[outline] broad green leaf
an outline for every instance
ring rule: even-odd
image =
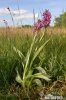
[[[42,86],[42,84],[41,80],[37,79],[36,78],[33,82],[37,84],[37,86]]]
[[[18,72],[17,70],[17,72],[16,81],[22,85],[22,80]]]
[[[50,40],[50,39],[46,41],[39,49],[35,52],[32,60],[30,66],[31,67],[33,62],[35,59],[37,57],[44,47]]]
[[[37,73],[32,76],[35,78],[39,78],[43,79],[47,81],[51,81],[50,80],[47,75],[45,75],[41,73]]]
[[[45,70],[43,69],[45,68],[40,67],[36,67],[36,68],[40,73],[47,74]]]

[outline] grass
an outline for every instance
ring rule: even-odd
[[[19,95],[19,98],[22,97],[20,98],[24,97],[24,93],[23,89],[19,83],[17,83],[15,79],[17,74],[16,72],[16,68],[18,68],[18,70],[21,77],[23,72],[22,61],[18,55],[14,52],[13,47],[14,46],[18,49],[26,56],[27,52],[29,49],[33,39],[33,33],[31,32],[31,28],[17,28],[6,29],[6,27],[3,31],[3,29],[0,29],[0,93],[5,94],[12,94],[17,93],[15,94]],[[64,84],[61,88],[60,86],[61,95],[65,95],[62,93],[64,92],[65,94],[66,90],[63,90],[66,86],[64,83],[66,82],[66,33],[65,29],[61,32],[62,31],[60,29],[56,28],[57,29],[53,28],[54,29],[48,29],[46,34],[41,41],[42,42],[38,42],[38,40],[39,40],[41,35],[38,35],[37,38],[38,39],[35,45],[33,46],[33,50],[31,54],[30,63],[34,53],[34,49],[36,49],[38,48],[45,42],[49,39],[51,40],[44,46],[42,50],[36,58],[33,63],[34,67],[41,65],[41,66],[46,72],[50,77],[51,81],[47,82],[43,80],[41,80],[43,85],[43,87],[39,87],[35,86],[37,85],[32,85],[33,88],[30,88],[30,90],[35,96],[39,95],[35,92],[35,95],[33,89],[34,88],[35,88],[37,92],[38,90],[37,88],[43,89],[41,88],[45,87],[48,88],[48,91],[54,91],[53,88],[56,85],[60,82],[62,82]],[[43,30],[42,30],[38,33],[42,34],[43,32]],[[30,99],[32,100],[36,100],[37,97],[33,98],[35,99]],[[48,34],[48,33],[52,33],[53,34]],[[61,31],[58,31],[56,30],[60,30]],[[36,71],[35,69],[34,74]],[[56,83],[56,84],[54,83],[55,81]],[[58,89],[57,91],[59,92]],[[59,34],[60,33],[62,34]]]

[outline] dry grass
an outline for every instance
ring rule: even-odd
[[[26,34],[30,36],[31,36],[35,33],[32,32],[32,28],[30,27],[12,27],[8,28],[0,28],[0,36],[4,35],[4,36],[8,35],[6,36],[14,36],[18,34],[19,36],[26,35]],[[47,28],[47,33],[50,34],[66,34],[66,28],[56,28],[52,27],[54,28]],[[44,30],[45,29],[40,30],[43,32]]]
[[[66,34],[66,28],[62,27],[64,28],[60,27],[62,28],[55,27],[51,27],[53,28],[48,28],[47,31],[47,33],[52,34]]]
[[[4,35],[4,36],[8,35],[6,36],[13,36],[17,35],[17,34],[21,36],[26,35],[26,34],[31,36],[33,33],[31,28],[30,27],[26,28],[28,27],[22,28],[24,27],[18,28],[19,27],[15,28],[17,27],[11,27],[9,28],[0,28],[0,36]]]

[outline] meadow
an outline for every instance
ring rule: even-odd
[[[56,95],[62,95],[63,97],[66,96],[66,30],[65,28],[61,28],[51,27],[46,29],[48,30],[43,29],[37,32],[33,33],[31,27],[13,27],[11,28],[0,28],[0,98],[1,98],[0,100],[40,100],[41,95],[39,94],[42,93],[43,93],[43,95],[51,93],[51,94]]]

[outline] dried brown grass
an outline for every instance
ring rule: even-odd
[[[2,35],[6,36],[6,35],[10,36],[14,36],[18,34],[20,35],[18,36],[27,35],[31,36],[35,33],[32,32],[32,28],[30,27],[11,27],[9,28],[0,28],[0,37]],[[66,34],[66,28],[57,28],[51,27],[53,28],[47,28],[47,33],[50,34]],[[41,31],[41,34],[44,30],[43,28]]]

